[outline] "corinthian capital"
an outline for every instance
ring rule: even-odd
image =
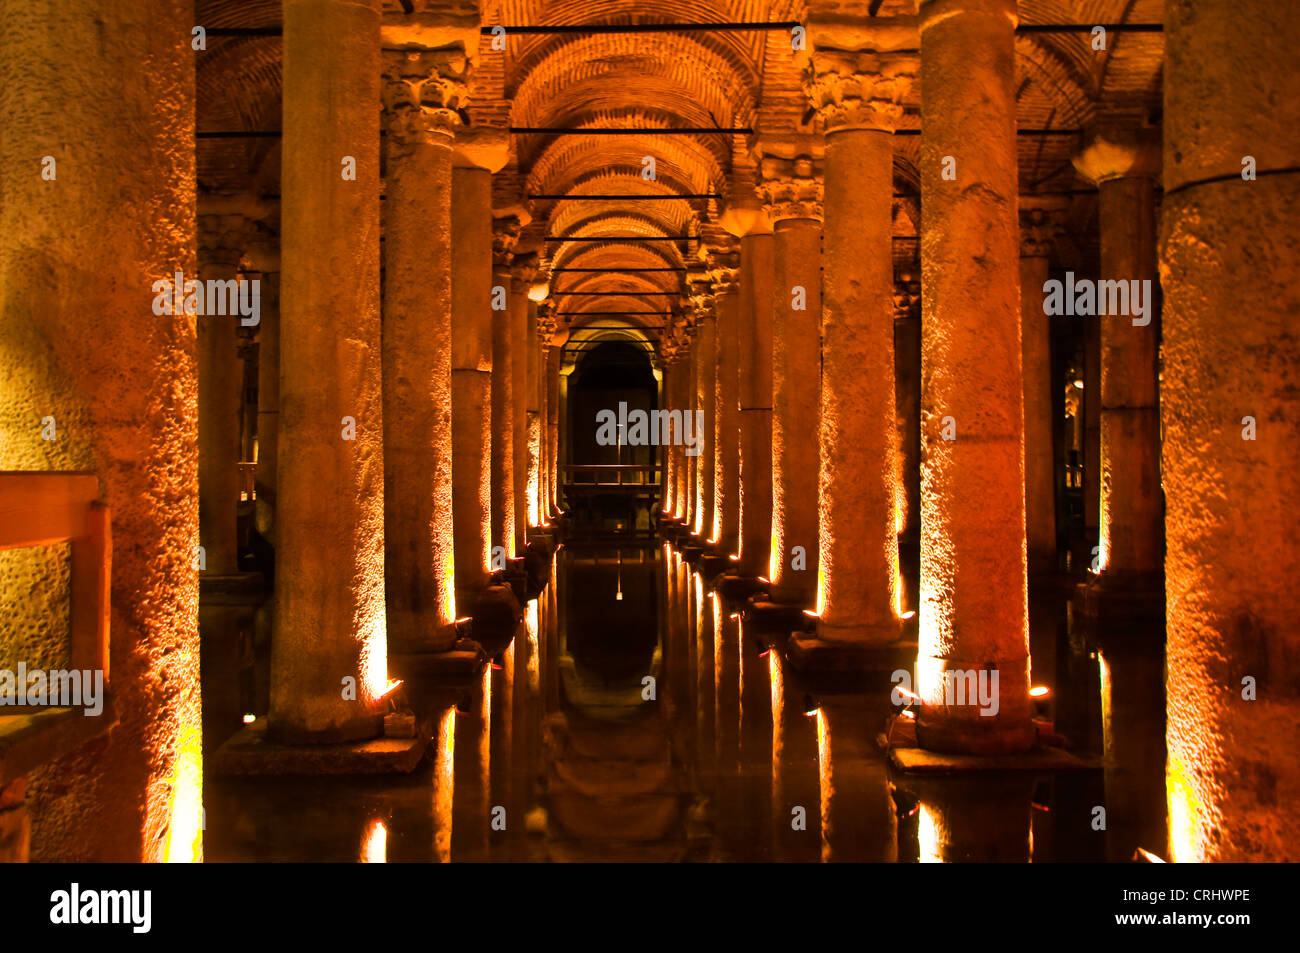
[[[458,111],[468,106],[467,83],[469,61],[462,49],[453,47],[437,50],[404,50],[385,53],[383,100],[390,148],[431,142],[433,136],[450,137],[461,123]]]
[[[919,58],[909,53],[852,52],[836,50],[817,50],[808,58],[803,71],[804,89],[814,108],[818,110],[827,132],[848,129],[871,129],[892,132],[904,123],[905,103],[909,101],[919,76]]]
[[[756,190],[773,222],[789,219],[823,219],[823,183],[810,157],[804,156],[788,159],[765,155],[760,162],[760,179]]]
[[[1021,257],[1050,257],[1055,241],[1066,231],[1065,216],[1069,203],[1061,196],[1020,196],[1019,215]]]

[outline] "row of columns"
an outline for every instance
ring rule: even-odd
[[[722,295],[696,296],[696,332],[689,352],[694,398],[714,460],[682,474],[669,454],[672,513],[709,545],[722,543],[729,510],[738,503],[740,568],[766,577],[773,602],[807,606],[817,617],[816,640],[831,645],[887,645],[898,641],[904,606],[897,542],[909,512],[895,404],[895,293],[892,247],[893,138],[919,76],[924,115],[921,140],[922,258],[919,683],[923,703],[917,736],[929,747],[968,751],[1024,750],[1034,742],[1029,696],[1028,573],[1055,571],[1056,529],[1048,320],[1041,304],[1051,238],[1060,225],[1060,209],[1047,199],[1026,202],[1024,244],[1019,205],[1014,77],[1015,6],[1010,0],[926,0],[918,18],[855,32],[849,49],[843,34],[813,27],[804,87],[823,120],[826,139],[761,137],[758,186],[772,238],[740,216],[735,233],[743,236],[739,323],[756,333],[719,335]],[[1160,521],[1153,330],[1122,316],[1103,319],[1101,580],[1159,580]],[[1142,279],[1153,276],[1153,167],[1142,150],[1107,141],[1079,159],[1080,168],[1101,184],[1103,240],[1102,278]],[[945,674],[955,669],[999,675],[999,714],[981,717],[976,706],[948,705]],[[729,351],[748,369],[734,399],[722,380]],[[730,495],[732,436],[739,441],[740,492]],[[756,470],[770,476],[770,516],[759,498],[768,492]],[[765,575],[751,555],[767,550]],[[773,277],[761,298],[754,293],[767,273]],[[770,246],[771,266],[757,261]],[[763,451],[770,434],[771,469]]]
[[[279,351],[278,411],[276,626],[272,661],[271,732],[282,742],[342,742],[373,736],[380,728],[374,703],[387,689],[387,652],[442,652],[455,644],[457,616],[472,614],[496,571],[524,550],[529,522],[544,523],[555,511],[559,349],[528,296],[534,264],[526,256],[514,263],[514,242],[527,217],[519,208],[497,214],[495,241],[491,175],[503,167],[509,150],[504,130],[463,130],[461,120],[478,33],[448,28],[445,47],[381,51],[379,5],[293,0],[285,9],[284,152],[282,193],[283,325]],[[386,126],[382,331],[379,304],[379,120]],[[357,679],[357,693],[339,690],[349,677]]]

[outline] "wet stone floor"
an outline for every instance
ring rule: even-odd
[[[1031,599],[1033,682],[1051,689],[1039,712],[1089,767],[1073,770],[920,775],[895,769],[878,742],[896,712],[886,691],[809,692],[796,671],[718,594],[669,545],[589,549],[571,543],[556,554],[552,585],[527,607],[526,629],[442,723],[419,768],[407,775],[329,777],[206,776],[204,850],[207,861],[456,862],[1084,861],[1129,860],[1138,845],[1163,854],[1163,727],[1149,706],[1163,698],[1162,663],[1117,652],[1110,658],[1076,627],[1059,592]],[[264,645],[227,675],[243,685],[243,704],[264,716],[266,658]]]

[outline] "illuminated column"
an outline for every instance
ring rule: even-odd
[[[23,782],[11,777],[15,718],[6,717],[5,776],[0,782],[0,856],[20,814],[29,815],[33,861],[150,861],[201,859],[202,754],[198,614],[198,392],[194,317],[152,311],[160,293],[166,302],[177,271],[192,280],[195,274],[195,54],[186,41],[195,22],[190,6],[162,0],[94,9],[51,2],[3,3],[0,54],[0,376],[0,470],[93,470],[112,525],[110,695],[117,724],[79,753],[52,762]],[[6,550],[1,594],[6,669],[20,657],[56,666],[68,648],[67,551],[61,546]],[[81,732],[107,720],[70,713]],[[19,582],[28,569],[45,574],[30,588]],[[14,513],[0,518],[12,532]]]
[[[739,345],[739,256],[733,252],[727,255],[717,254],[711,256],[715,319],[714,444],[713,460],[714,508],[709,538],[715,540],[719,554],[732,555],[738,548],[739,518]]]
[[[767,574],[770,562],[772,498],[772,299],[773,239],[770,222],[760,210],[755,210],[753,229],[741,239],[742,268],[738,335],[740,392],[740,499],[740,571],[747,576],[758,577]]]
[[[509,299],[509,334],[512,340],[511,349],[513,456],[514,529],[515,553],[522,553],[527,543],[528,511],[528,482],[529,400],[527,388],[529,354],[533,337],[529,330],[529,319],[532,303],[529,296],[537,269],[536,255],[516,256],[513,263]]]
[[[282,330],[276,595],[278,602],[272,657],[270,729],[280,740],[324,742],[366,738],[379,733],[380,719],[368,702],[385,688],[383,465],[379,290],[380,13],[378,0],[347,4],[322,0],[286,0],[284,7],[284,120],[282,174]],[[357,680],[355,699],[339,687],[348,676]]]
[[[544,326],[543,316],[549,307],[544,304],[534,304],[530,303],[527,320],[526,351],[526,374],[528,478],[528,522],[530,526],[540,526],[545,522],[541,509],[543,480],[541,451],[542,447],[542,408],[540,378],[541,356],[541,336]]]
[[[546,437],[548,469],[548,496],[547,500],[548,518],[560,513],[559,500],[560,496],[559,481],[559,418],[561,402],[561,362],[562,342],[554,337],[546,352],[545,375],[546,397]]]
[[[921,7],[923,121],[920,160],[922,192],[923,434],[921,579],[918,741],[930,749],[972,753],[1014,752],[1028,749],[1034,742],[1029,695],[1025,536],[1014,48],[1015,0],[923,0]],[[991,699],[995,674],[997,707],[972,703],[967,690],[982,682]]]
[[[677,500],[677,474],[680,467],[681,450],[680,439],[680,428],[675,428],[672,441],[662,452],[663,470],[661,480],[661,510],[665,519],[671,519]],[[677,341],[666,332],[660,344],[660,352],[664,368],[664,399],[662,409],[669,412],[681,409],[678,397],[682,365]]]
[[[511,307],[513,281],[510,266],[514,248],[527,213],[520,213],[494,218],[492,310],[490,314],[492,341],[491,415],[491,483],[490,487],[491,539],[493,548],[500,547],[505,559],[515,555],[514,403],[513,386],[514,366],[512,332],[514,317]],[[494,559],[491,565],[504,570],[504,563]]]
[[[718,452],[715,440],[716,321],[715,306],[706,274],[700,274],[691,276],[692,302],[697,314],[697,332],[694,351],[694,388],[695,406],[700,413],[696,421],[702,421],[697,444],[699,454],[692,459],[696,475],[692,533],[703,542],[711,538],[714,503],[714,460]]]
[[[1107,592],[1127,592],[1140,603],[1134,608],[1162,616],[1158,598],[1162,589],[1163,539],[1163,501],[1160,483],[1160,427],[1157,400],[1157,345],[1159,321],[1155,320],[1156,255],[1155,185],[1160,173],[1159,139],[1107,130],[1091,137],[1085,150],[1074,159],[1077,170],[1099,184],[1102,282],[1121,281],[1125,293],[1112,295],[1106,284],[1099,285],[1098,306],[1130,312],[1081,319],[1100,323],[1101,349],[1099,550],[1100,586]],[[1132,283],[1137,283],[1146,314],[1136,314]]]
[[[495,312],[491,311],[492,267],[491,175],[505,164],[508,149],[505,137],[492,129],[470,139],[466,133],[457,136],[452,174],[451,254],[452,274],[452,322],[451,355],[453,462],[452,466],[455,591],[460,611],[468,610],[475,594],[488,584],[491,537],[491,419],[492,329]]]
[[[258,340],[257,425],[258,455],[255,477],[255,519],[258,532],[274,546],[276,538],[276,507],[279,413],[280,358],[280,257],[278,240],[263,237],[249,246],[249,261],[259,273],[260,289],[260,319],[257,329]]]
[[[695,369],[696,364],[695,341],[698,335],[698,328],[693,324],[694,314],[688,311],[688,323],[682,326],[681,362],[682,366],[679,397],[684,419],[689,415],[700,452],[703,452],[700,429],[694,425],[696,404]],[[686,455],[684,449],[681,458],[681,468],[678,475],[678,494],[679,502],[676,517],[688,528],[693,527],[696,493],[696,457]],[[690,309],[688,300],[683,307]]]
[[[1048,279],[1050,258],[1055,237],[1063,228],[1062,215],[1069,203],[1062,198],[1024,195],[1020,197],[1020,269],[1024,422],[1025,501],[1028,572],[1032,574],[1057,572],[1056,497],[1053,441],[1054,425],[1050,337],[1051,317],[1044,312],[1044,285]]]
[[[200,314],[196,319],[198,343],[199,379],[199,435],[200,543],[205,549],[207,574],[222,575],[238,573],[237,546],[237,515],[239,499],[240,421],[241,375],[236,353],[238,315]],[[247,241],[248,221],[240,215],[199,215],[199,277],[201,281],[238,282],[237,270]]]
[[[445,651],[456,637],[449,625],[456,615],[452,518],[452,256],[452,141],[460,121],[455,110],[464,102],[466,61],[462,48],[385,53],[384,93],[386,130],[385,270],[382,333],[384,424],[385,583],[388,638],[393,651]]]
[[[895,402],[900,448],[899,455],[902,486],[898,519],[902,539],[914,547],[919,542],[921,354],[920,285],[911,273],[902,273],[895,286],[894,305],[895,335]],[[899,603],[911,609],[915,608],[914,598],[910,595]]]
[[[1300,789],[1300,766],[1293,741],[1300,736],[1300,638],[1294,621],[1300,612],[1300,545],[1294,508],[1300,496],[1300,414],[1295,375],[1300,359],[1295,317],[1300,313],[1300,245],[1295,218],[1300,199],[1294,143],[1300,123],[1300,93],[1293,59],[1300,42],[1300,18],[1272,6],[1205,0],[1196,4],[1170,4],[1166,11],[1163,184],[1159,267],[1164,291],[1161,398],[1166,541],[1168,798],[1173,859],[1229,862],[1294,860],[1300,825],[1293,793]]]
[[[841,52],[817,49],[804,73],[804,85],[826,128],[822,377],[820,415],[820,540],[817,638],[829,642],[890,643],[899,638],[897,516],[899,470],[894,371],[893,176],[893,132],[903,117],[903,101],[914,84],[916,68],[913,55]]]
[[[815,597],[819,543],[818,518],[821,289],[822,184],[814,171],[810,142],[794,142],[794,159],[763,155],[759,191],[774,224],[772,367],[773,399],[772,430],[772,512],[770,565],[771,597],[776,602],[811,605]]]

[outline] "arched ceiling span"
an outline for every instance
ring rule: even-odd
[[[650,291],[683,291],[684,272],[638,270],[698,266],[703,245],[656,240],[680,236],[713,236],[726,199],[636,200],[633,195],[727,195],[735,191],[735,160],[747,153],[750,137],[714,133],[670,134],[668,127],[715,127],[816,133],[787,31],[705,31],[629,34],[574,32],[509,35],[504,50],[493,50],[491,36],[482,36],[468,109],[473,125],[581,128],[616,127],[647,130],[635,135],[524,133],[513,134],[510,162],[493,180],[496,206],[527,205],[533,217],[518,241],[520,253],[536,251],[562,310],[594,314],[656,301]],[[1085,130],[1100,122],[1158,122],[1163,39],[1159,32],[1110,31],[1100,51],[1088,29],[1036,32],[1035,26],[1071,24],[1159,24],[1163,15],[1163,0],[1020,0],[1016,46],[1018,123],[1021,129],[1050,130],[1018,139],[1023,191],[1087,193],[1070,160]],[[280,128],[282,43],[276,35],[209,37],[207,50],[197,53],[198,129],[208,132],[277,132]],[[484,26],[806,21],[807,0],[488,0],[477,4]],[[200,185],[209,191],[278,193],[278,141],[272,135],[200,139],[197,149]],[[919,136],[896,137],[895,261],[913,254],[920,215],[916,170]],[[279,0],[196,0],[196,22],[208,28],[278,29],[282,22]],[[382,0],[387,24],[436,9],[449,0]],[[913,14],[916,0],[882,0],[875,12],[882,17]],[[642,237],[642,242],[549,241],[554,239]],[[655,180],[644,179],[645,157],[654,157]],[[563,296],[576,291],[607,293],[603,296]]]

